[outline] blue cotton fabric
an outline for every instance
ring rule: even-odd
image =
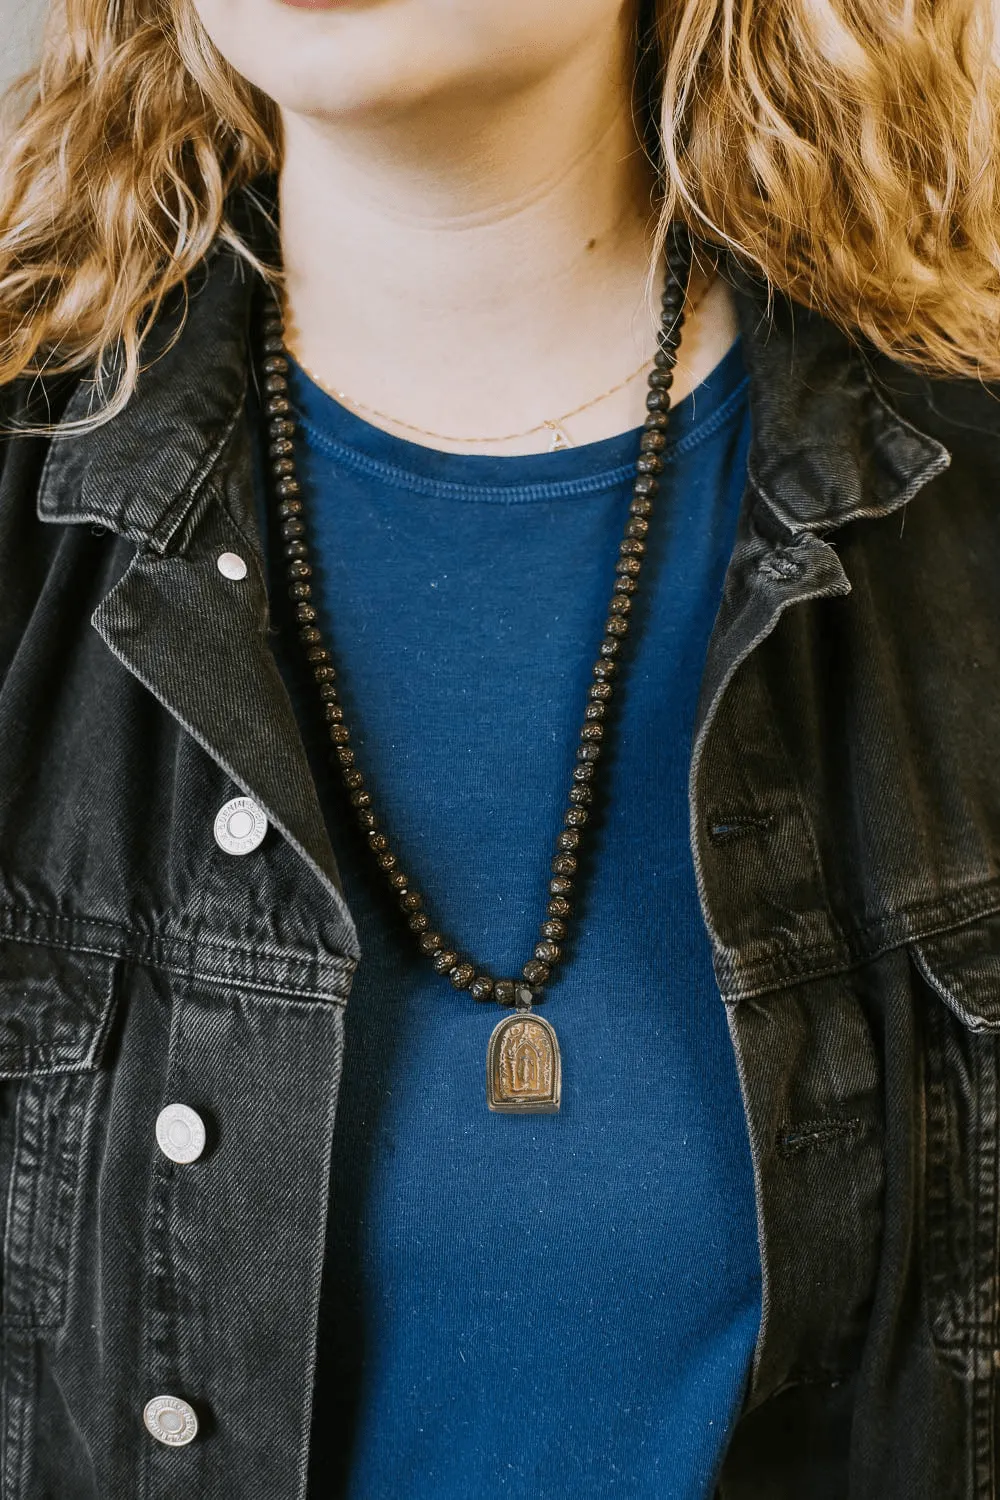
[[[335,1133],[309,1484],[310,1500],[709,1500],[749,1374],[761,1296],[750,1151],[724,1009],[714,979],[689,848],[687,785],[697,693],[745,481],[750,424],[741,343],[673,410],[666,466],[600,768],[603,790],[587,826],[567,958],[553,970],[541,1012],[556,1028],[563,1055],[562,1110],[555,1116],[490,1114],[484,1093],[487,1037],[504,1012],[453,989],[420,954],[356,829],[323,743],[317,703],[290,632],[275,641],[316,777],[362,952],[347,1011],[347,1049]],[[290,376],[322,631],[333,652],[357,754],[402,867],[423,892],[434,923],[494,976],[516,976],[535,944],[630,496],[639,431],[553,454],[499,458],[446,454],[387,435],[338,404],[292,362]],[[282,589],[276,522],[265,510],[261,439],[255,482],[275,604]]]

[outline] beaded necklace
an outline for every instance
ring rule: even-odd
[[[560,1103],[562,1059],[554,1027],[533,1010],[554,967],[563,960],[582,839],[594,793],[605,728],[646,547],[645,539],[663,465],[670,397],[691,269],[691,243],[685,225],[673,223],[666,241],[666,277],[657,350],[648,380],[647,407],[627,520],[619,547],[615,582],[586,705],[562,829],[557,836],[540,939],[518,978],[494,978],[460,951],[431,921],[422,894],[401,867],[375,812],[372,794],[358,765],[336,683],[336,669],[319,630],[310,581],[312,573],[301,485],[297,477],[293,441],[296,429],[288,392],[289,357],[284,343],[282,306],[272,288],[263,313],[260,347],[271,481],[297,635],[317,690],[331,748],[331,760],[338,769],[377,866],[391,889],[420,951],[442,977],[480,1002],[494,1001],[513,1011],[495,1026],[487,1047],[486,1084],[488,1108],[498,1112],[556,1112]]]

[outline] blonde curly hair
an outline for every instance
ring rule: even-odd
[[[672,217],[684,218],[699,239],[725,246],[757,268],[770,287],[819,312],[895,359],[940,375],[1000,379],[1000,98],[992,0],[647,0],[645,19],[637,12],[637,60],[662,175],[660,242]],[[272,283],[282,272],[260,262],[226,213],[228,195],[280,166],[281,128],[277,105],[231,68],[212,43],[188,0],[52,0],[39,63],[13,83],[0,104],[0,386],[23,376],[90,370],[103,397],[104,355],[117,345],[122,376],[102,408],[71,428],[85,431],[120,412],[136,385],[143,337],[165,297],[188,277],[217,236]]]

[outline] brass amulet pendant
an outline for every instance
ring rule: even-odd
[[[518,1010],[500,1021],[491,1034],[488,1045],[486,1071],[487,1100],[490,1111],[516,1113],[553,1113],[559,1111],[561,1087],[561,1057],[555,1031],[549,1022],[531,1013],[529,993],[526,1001],[519,997]]]

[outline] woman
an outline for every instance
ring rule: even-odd
[[[4,1244],[0,1456],[4,1500],[574,1497],[963,1500],[995,1494],[999,1342],[1000,620],[995,579],[1000,475],[997,88],[987,0],[836,6],[826,0],[580,0],[571,6],[527,0],[68,0],[53,7],[41,65],[8,97],[0,180],[0,376],[6,433],[0,482],[0,1221]]]

